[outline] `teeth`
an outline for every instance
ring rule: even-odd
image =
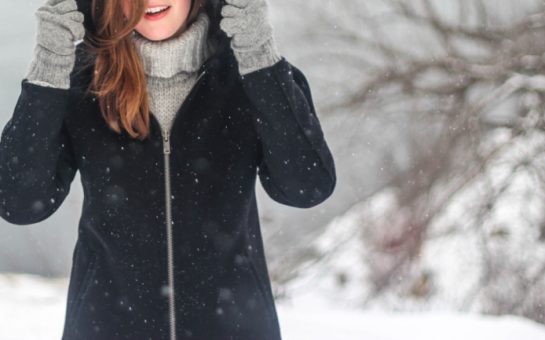
[[[146,14],[150,14],[157,13],[169,7],[167,6],[162,6],[160,7],[150,8],[146,10]]]

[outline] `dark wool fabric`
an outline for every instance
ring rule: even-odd
[[[68,194],[75,174],[79,169],[84,197],[69,286],[63,340],[151,339],[246,340],[280,340],[281,336],[267,268],[256,203],[255,188],[257,176],[269,196],[276,201],[292,207],[309,208],[320,204],[333,193],[336,183],[334,162],[317,117],[308,83],[302,72],[284,58],[274,65],[241,77],[237,70],[237,62],[230,48],[220,49],[207,59],[198,73],[202,75],[178,111],[171,132],[170,175],[174,279],[175,321],[173,328],[169,307],[166,207],[166,164],[159,122],[151,115],[151,136],[143,142],[111,130],[103,118],[96,98],[84,92],[92,76],[92,67],[82,68],[81,61],[86,52],[80,43],[70,89],[44,87],[21,80],[21,91],[12,116],[3,129],[0,142],[0,216],[11,224],[26,225],[43,221],[56,211]]]

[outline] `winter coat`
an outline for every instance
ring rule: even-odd
[[[93,73],[93,69],[78,66],[86,52],[82,43],[77,48],[76,67],[71,74],[71,89],[44,87],[21,80],[21,91],[12,116],[3,129],[0,141],[0,217],[13,224],[26,225],[43,221],[56,211],[69,193],[76,171],[80,172],[84,195],[68,290],[63,340],[151,339],[246,340],[279,340],[281,335],[265,257],[255,193],[256,176],[272,200],[293,207],[308,208],[318,205],[331,195],[336,185],[335,167],[315,110],[308,82],[303,73],[284,58],[276,64],[241,77],[237,70],[237,63],[231,48],[219,49],[202,65],[197,82],[180,108],[169,134],[162,135],[159,123],[151,113],[151,137],[142,141],[111,129],[101,115],[97,98],[84,93]]]

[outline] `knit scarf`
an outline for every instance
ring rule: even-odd
[[[205,12],[201,12],[193,23],[179,36],[160,41],[153,41],[147,39],[135,31],[132,36],[136,48],[142,60],[146,76],[151,110],[158,120],[163,129],[169,129],[180,106],[195,83],[198,69],[211,53],[207,38],[210,20]]]

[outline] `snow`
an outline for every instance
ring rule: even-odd
[[[57,340],[61,338],[68,284],[67,279],[50,279],[36,275],[0,273],[0,340],[28,340],[32,339]]]
[[[468,313],[438,312],[400,313],[376,310],[365,310],[350,308],[340,308],[329,304],[321,297],[308,295],[290,300],[277,302],[277,309],[284,340],[329,340],[333,339],[348,340],[435,340],[440,338],[444,340],[479,340],[484,339],[507,340],[545,340],[545,326],[524,318],[513,316],[488,316]],[[65,278],[53,279],[27,274],[0,274],[0,340],[29,340],[33,339],[52,340],[60,340],[63,323],[66,294],[68,283]]]
[[[301,307],[287,307],[280,304],[279,309],[280,322],[285,340],[324,340],[329,339],[356,340],[434,340],[438,339],[447,340],[479,340],[483,339],[506,340],[536,340],[545,338],[545,327],[534,322],[515,316],[501,316],[497,317],[474,314],[462,314],[446,312],[422,313],[399,313],[391,312],[323,309],[318,310]]]
[[[295,297],[305,306],[301,299],[311,300],[319,295],[331,305],[378,310],[392,310],[410,312],[449,312],[482,313],[531,315],[545,324],[543,286],[545,255],[545,244],[542,230],[545,208],[542,191],[531,169],[542,169],[545,162],[543,148],[545,137],[541,132],[530,131],[515,138],[505,129],[498,129],[487,134],[480,147],[483,155],[494,154],[476,176],[470,176],[471,169],[460,176],[450,176],[434,186],[429,193],[411,204],[404,206],[398,187],[385,187],[333,219],[311,246],[315,257],[298,268],[296,277],[282,287],[282,296]],[[389,287],[377,292],[374,287],[385,285],[380,281],[396,259],[395,254],[380,250],[384,240],[396,240],[413,221],[426,221],[430,213],[434,215],[426,227],[425,239],[417,256],[405,270],[388,274]],[[517,166],[532,161],[532,167]],[[495,197],[488,209],[486,203]]]

